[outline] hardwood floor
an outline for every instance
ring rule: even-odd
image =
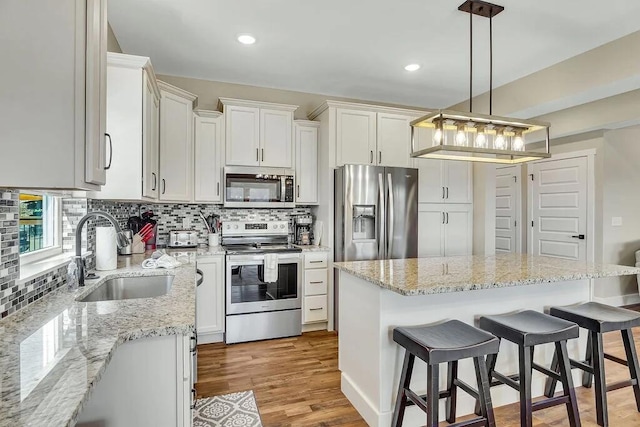
[[[367,426],[340,391],[340,375],[337,365],[337,335],[329,332],[311,332],[299,337],[227,346],[223,344],[199,345],[199,381],[197,385],[198,398],[246,390],[254,390],[263,421],[265,427],[290,426]],[[640,426],[640,414],[636,411],[632,388],[625,388],[608,393],[610,427]],[[577,393],[583,427],[596,427],[593,389],[578,387]],[[568,425],[564,406],[534,412],[534,427],[552,427]],[[517,403],[495,409],[497,425],[503,427],[519,427],[519,411]],[[605,351],[625,359],[624,349],[619,333],[605,334]],[[606,360],[605,367],[608,383],[629,378],[627,368]],[[637,349],[640,353],[640,327],[633,331]]]

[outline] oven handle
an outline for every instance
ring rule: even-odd
[[[264,262],[264,255],[227,255],[227,262],[232,265],[241,265],[256,264],[256,262]],[[289,261],[296,262],[301,262],[301,257],[299,253],[291,254],[279,254],[278,259],[278,263],[289,263]]]

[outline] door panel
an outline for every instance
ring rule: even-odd
[[[210,117],[195,115],[195,172],[194,195],[196,201],[213,202],[222,202],[222,197],[221,179],[222,173],[220,165],[222,138],[222,117]]]
[[[473,203],[473,198],[471,181],[472,171],[472,165],[470,162],[447,160],[443,161],[444,171],[445,201],[447,203]]]
[[[519,235],[517,222],[519,198],[518,182],[519,170],[519,166],[496,167],[496,253],[515,253],[520,252],[519,247]]]
[[[472,249],[472,205],[446,205],[445,214],[445,256],[456,256],[471,255]]]
[[[318,204],[318,167],[317,150],[318,140],[317,142],[318,129],[314,127],[310,127],[296,126],[296,181],[297,186],[296,197],[296,203],[305,204]]]
[[[336,109],[337,121],[337,166],[341,166],[347,164],[358,164],[371,165],[375,164],[376,138],[376,113],[372,112],[342,109]]]
[[[229,106],[224,109],[226,124],[225,122],[226,136],[226,165],[249,166],[259,166],[260,112],[259,108],[251,107]]]
[[[417,205],[418,189],[418,173],[416,169],[394,168],[385,168],[385,177],[388,197],[387,202],[387,243],[386,258],[393,259],[414,258],[418,256],[418,237],[416,231],[418,227],[418,209]]]
[[[529,182],[531,189],[531,218],[533,222],[531,247],[534,254],[586,261],[586,239],[580,239],[571,236],[586,235],[587,227],[587,157],[579,157],[570,159],[554,160],[531,164],[529,171],[533,176],[533,180]]]
[[[419,171],[419,203],[443,203],[445,194],[443,168],[443,160],[427,159],[416,159],[416,163]]]
[[[418,237],[418,257],[431,257],[444,256],[444,250],[443,246],[444,236],[444,224],[445,220],[444,205],[440,204],[420,204],[418,215],[419,220]]]
[[[378,165],[396,167],[401,167],[406,168],[410,166],[410,156],[411,118],[401,115],[393,114],[377,113],[377,146],[376,161]]]
[[[193,124],[192,102],[171,93],[163,92],[161,106],[160,163],[161,182],[160,189],[160,199],[174,201],[190,201],[192,197],[191,191],[193,168],[193,140],[192,136]]]
[[[271,167],[293,168],[293,152],[292,137],[293,113],[289,111],[285,111],[264,109],[260,109],[260,166]]]

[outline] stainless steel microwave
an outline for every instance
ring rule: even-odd
[[[224,207],[253,208],[284,208],[295,207],[294,194],[294,170],[273,168],[228,167],[224,169]]]

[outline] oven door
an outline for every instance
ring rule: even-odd
[[[226,265],[226,315],[295,309],[301,308],[301,292],[302,280],[301,257],[299,253],[284,253],[278,255],[278,278],[276,282],[270,283],[264,282],[264,255],[228,255]]]

